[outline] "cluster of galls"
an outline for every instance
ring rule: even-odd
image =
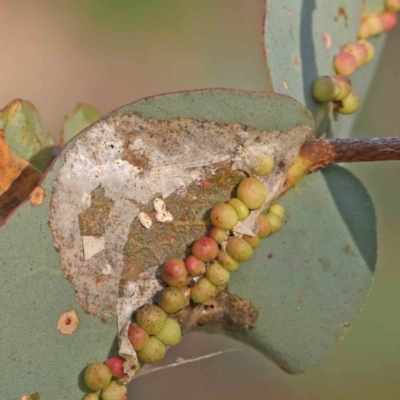
[[[267,214],[259,214],[258,219],[258,233],[254,236],[234,236],[233,229],[237,223],[246,219],[252,210],[260,209],[266,201],[266,192],[264,184],[254,176],[242,180],[238,186],[236,196],[225,203],[217,205],[211,210],[210,217],[212,225],[209,235],[196,240],[191,249],[192,253],[185,260],[171,259],[164,263],[162,270],[162,278],[168,286],[158,293],[156,300],[157,304],[146,304],[139,309],[134,317],[134,321],[128,327],[128,339],[135,351],[140,362],[150,364],[158,363],[166,355],[166,346],[177,345],[181,340],[182,333],[178,322],[168,316],[182,310],[187,303],[186,294],[190,293],[191,300],[195,303],[205,303],[218,294],[219,288],[229,281],[230,273],[238,269],[241,263],[250,259],[254,249],[259,246],[260,240],[280,230],[285,212],[283,207],[278,204],[271,205]],[[116,356],[103,363],[93,363],[85,371],[85,382],[90,389],[101,391],[101,400],[126,400],[126,387],[117,380],[112,380],[112,376],[119,379],[126,375],[123,368],[124,358]],[[257,161],[253,172],[258,176],[264,176],[270,173],[275,165],[271,156],[262,156]],[[83,400],[99,399],[98,394],[87,394]]]
[[[400,0],[386,0],[385,11],[378,13],[374,13],[364,17],[362,19],[358,34],[359,39],[367,39],[370,37],[378,35],[382,32],[392,30],[396,26],[397,22],[397,18],[396,13],[400,11]]]
[[[284,212],[283,207],[277,204],[272,205],[267,215],[259,215],[258,219],[259,227],[258,235],[238,237],[234,236],[232,232],[237,223],[247,218],[252,210],[258,209],[264,205],[266,198],[265,186],[260,180],[254,177],[244,179],[238,186],[236,198],[231,199],[226,203],[220,204],[211,209],[210,218],[213,227],[208,235],[196,240],[191,249],[191,254],[185,260],[177,259],[171,259],[164,263],[162,270],[162,279],[169,286],[158,293],[156,300],[157,305],[147,304],[140,308],[135,316],[136,320],[129,326],[128,339],[137,353],[138,358],[142,363],[153,364],[158,362],[165,356],[166,347],[178,344],[181,339],[181,330],[177,321],[167,316],[177,312],[184,308],[187,303],[187,295],[190,291],[190,298],[195,303],[205,303],[218,294],[218,287],[225,285],[229,281],[230,273],[238,269],[240,262],[249,260],[253,253],[253,249],[259,245],[261,239],[281,229]],[[258,161],[254,172],[259,176],[264,176],[271,172],[274,165],[273,158],[269,156],[263,156]]]
[[[185,261],[173,259],[164,264],[162,277],[168,285],[186,288],[191,284],[190,296],[193,303],[205,303],[218,294],[218,287],[227,284],[230,278],[230,273],[238,269],[241,262],[247,261],[253,256],[253,251],[260,243],[260,239],[266,237],[271,233],[277,232],[281,229],[284,212],[283,207],[277,204],[272,205],[267,215],[258,215],[259,230],[257,236],[246,236],[238,237],[233,235],[232,231],[238,222],[247,218],[252,210],[258,209],[264,205],[266,198],[265,186],[260,180],[254,177],[243,179],[237,189],[237,197],[231,199],[226,203],[220,204],[211,209],[210,218],[213,227],[208,235],[199,239],[192,245],[192,253]],[[263,159],[265,171],[256,171],[259,172],[269,173],[274,163],[270,157]]]
[[[339,54],[335,56],[333,63],[334,68],[338,75],[334,76],[321,76],[316,79],[313,85],[312,92],[315,99],[320,102],[324,103],[333,102],[335,111],[342,114],[351,114],[357,111],[360,105],[359,97],[352,90],[351,82],[348,77],[358,68],[370,62],[374,56],[374,49],[371,43],[365,39],[381,33],[385,31],[393,29],[397,22],[396,12],[400,10],[400,0],[386,0],[386,11],[380,13],[372,14],[364,18],[361,23],[359,33],[359,40],[346,45]]]
[[[119,379],[125,376],[123,365],[125,358],[118,356],[113,356],[104,363],[98,362],[94,362],[87,367],[84,374],[84,380],[86,385],[91,389],[95,391],[101,390],[100,396],[96,393],[91,393],[84,396],[84,400],[127,400],[127,389],[125,385],[117,379]]]
[[[351,114],[357,111],[360,105],[359,97],[352,91],[351,80],[347,77],[352,74],[357,68],[370,62],[374,55],[374,49],[371,43],[366,40],[360,39],[360,40],[347,44],[339,54],[335,56],[333,64],[338,75],[334,76],[321,76],[316,79],[313,85],[312,90],[313,95],[316,100],[324,103],[333,102],[335,111],[342,114]]]
[[[174,319],[168,317],[167,314],[171,314],[176,312],[184,307],[186,301],[184,293],[177,287],[170,287],[163,290],[158,297],[158,304],[164,308],[151,304],[147,304],[140,308],[136,314],[136,322],[130,324],[128,330],[128,339],[137,353],[137,357],[142,363],[153,364],[158,362],[166,355],[166,346],[170,346],[177,345],[181,340],[181,329],[179,323]]]

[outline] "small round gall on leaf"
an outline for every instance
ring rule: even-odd
[[[396,14],[389,12],[383,12],[380,16],[385,30],[387,31],[391,30],[396,26],[397,22],[397,18]]]
[[[199,276],[205,273],[205,266],[204,262],[192,255],[191,255],[187,257],[185,261],[185,265],[186,269],[190,276],[195,277]]]
[[[159,307],[155,305],[150,304],[146,304],[139,309],[136,315],[136,320],[140,327],[150,335],[154,335],[160,332],[164,327],[167,316],[165,312]],[[143,346],[146,347],[147,343]]]
[[[127,400],[127,387],[121,382],[117,380],[115,380],[110,383],[110,385],[101,392],[101,400]]]
[[[227,239],[228,235],[227,236],[227,231],[225,231],[221,229],[216,227],[212,227],[211,232],[210,230],[209,237],[210,237],[215,240],[218,244],[222,243],[223,241]]]
[[[185,293],[179,288],[173,287],[169,287],[164,289],[158,294],[157,301],[158,304],[161,309],[168,314],[174,313],[180,310],[185,306],[186,302]]]
[[[313,84],[312,91],[313,96],[316,100],[320,102],[325,103],[332,101],[340,94],[340,87],[334,78],[327,76],[320,76],[315,80]]]
[[[231,205],[227,204],[219,204],[212,209],[210,214],[210,218],[212,225],[225,231],[231,231],[238,221],[238,217],[235,210]]]
[[[392,13],[396,13],[400,11],[400,0],[386,0],[385,5],[385,9],[388,11]]]
[[[365,63],[369,63],[373,58],[375,54],[375,50],[373,45],[368,41],[363,39],[361,39],[357,41],[359,43],[365,47],[367,51],[367,58]]]
[[[226,249],[227,253],[234,259],[239,262],[243,262],[248,260],[252,257],[253,249],[249,243],[243,238],[231,237],[228,241]]]
[[[249,177],[251,178],[246,178],[239,183],[237,190],[237,198],[243,202],[250,210],[253,210],[261,207],[264,203],[266,199],[266,190],[264,185],[261,181],[253,177]]]
[[[218,245],[215,240],[209,237],[205,236],[206,237],[202,237],[195,242],[192,247],[192,252],[195,257],[201,261],[206,262],[213,261],[211,260],[215,259],[218,253]]]
[[[379,34],[383,32],[385,29],[384,30],[384,25],[382,20],[380,14],[375,13],[370,15],[362,22],[364,23],[368,26],[370,34],[370,36],[374,36]]]
[[[342,51],[348,53],[352,54],[355,58],[356,59],[357,67],[359,67],[365,64],[367,59],[368,53],[366,47],[361,44],[357,42],[353,42],[351,43],[350,43],[345,46],[344,47]]]
[[[95,390],[101,390],[109,386],[112,378],[112,374],[108,367],[104,364],[99,362],[94,362],[87,367],[84,373],[84,382],[90,389]]]
[[[169,346],[173,346],[178,344],[181,340],[182,335],[181,330],[179,323],[175,320],[171,318],[167,318],[166,323],[163,329],[160,333],[156,335],[156,338],[160,340],[164,345]]]
[[[283,219],[285,215],[285,211],[284,207],[279,204],[275,203],[276,204],[272,204],[269,209],[269,213],[272,213],[278,216],[281,220]]]
[[[340,92],[338,96],[333,100],[337,101],[342,100],[350,94],[352,90],[351,82],[349,78],[345,76],[341,75],[336,75],[334,78],[340,88]]]
[[[183,261],[179,259],[171,259],[166,262],[163,266],[162,273],[162,277],[165,283],[171,286],[178,287],[186,287],[188,283],[188,274]]]
[[[146,343],[148,341],[149,337],[148,333],[144,330],[136,323],[131,323],[128,328],[128,332],[127,335],[128,339],[132,346],[136,351],[142,349]]]
[[[258,247],[260,243],[260,239],[258,235],[256,236],[254,236],[244,235],[243,238],[245,240],[250,244],[253,249],[257,248]]]
[[[230,272],[219,264],[218,262],[214,262],[208,268],[206,273],[206,277],[212,284],[216,286],[220,286],[224,285],[229,281],[230,277]]]
[[[259,224],[258,236],[261,238],[259,239],[263,239],[269,236],[271,232],[271,228],[267,217],[263,214],[260,214],[258,217],[258,226]]]
[[[353,54],[345,52],[340,53],[334,57],[334,61],[333,64],[336,72],[341,75],[348,76],[350,75],[356,70],[357,66],[357,62]]]
[[[111,372],[113,377],[118,379],[122,378],[127,374],[124,372],[124,368],[123,365],[126,360],[122,357],[118,356],[113,356],[104,362],[104,364],[108,367]]]
[[[353,92],[352,91],[345,99],[340,102],[335,103],[335,109],[338,113],[345,114],[351,114],[356,112],[360,106],[360,102],[358,96]]]
[[[269,174],[273,169],[274,165],[274,159],[272,156],[268,155],[263,155],[258,158],[254,172],[256,175],[261,176],[265,176]]]
[[[196,284],[191,290],[191,299],[196,303],[205,303],[218,294],[218,290],[217,286],[213,285],[207,278],[203,277]]]
[[[88,393],[90,394],[86,394],[83,398],[83,400],[99,400],[99,395],[95,393]]]
[[[139,350],[137,353],[138,358],[140,362],[148,364],[154,364],[162,360],[166,353],[166,349],[164,344],[158,339],[154,336],[151,336],[146,344],[143,349]]]
[[[358,35],[357,35],[359,39],[368,39],[371,35],[370,29],[368,25],[365,21],[362,21],[359,28],[358,33]]]
[[[238,221],[242,221],[248,217],[250,212],[246,205],[243,202],[237,198],[233,198],[229,200],[227,204],[234,208],[238,217]]]
[[[271,231],[271,233],[276,233],[281,230],[282,226],[282,220],[276,215],[270,212],[269,212],[265,215],[268,221]]]
[[[235,260],[231,257],[225,251],[221,250],[220,250],[217,257],[217,261],[222,267],[231,272],[235,271],[239,268],[240,264],[239,262]]]

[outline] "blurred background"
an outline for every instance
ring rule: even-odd
[[[46,128],[59,138],[64,118],[79,102],[89,103],[105,113],[145,96],[166,92],[207,87],[228,87],[255,90],[267,90],[261,44],[261,31],[263,0],[204,0],[200,1],[168,0],[34,0],[4,1],[0,1],[2,32],[0,38],[2,53],[0,68],[2,83],[0,107],[17,97],[32,101],[41,113]],[[349,399],[353,400],[400,399],[400,319],[398,310],[400,302],[399,246],[400,228],[400,163],[387,162],[370,164],[356,164],[349,167],[364,183],[374,200],[378,222],[379,256],[375,283],[369,300],[359,319],[347,337],[324,363],[299,376],[287,375],[255,350],[222,336],[197,333],[188,334],[177,348],[170,349],[163,365],[173,362],[179,357],[191,359],[219,352],[223,353],[199,361],[159,370],[135,379],[129,387],[130,400],[173,399],[237,399],[278,400]],[[400,26],[388,36],[385,50],[368,96],[353,131],[354,137],[399,136],[397,114],[400,101]]]

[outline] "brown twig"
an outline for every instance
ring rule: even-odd
[[[301,148],[300,153],[303,157],[310,160],[313,164],[309,171],[312,172],[322,168],[331,163],[352,162],[376,161],[395,160],[400,160],[400,138],[396,137],[392,138],[355,139],[312,139],[306,142]]]

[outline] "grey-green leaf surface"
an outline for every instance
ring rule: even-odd
[[[71,139],[77,134],[85,129],[100,118],[102,114],[97,109],[90,105],[86,104],[78,104],[71,114],[66,118],[64,123],[62,137],[63,143],[67,142]]]
[[[31,162],[36,167],[42,171],[46,169],[54,157],[54,152],[45,150],[52,147],[54,143],[52,136],[44,129],[42,121],[38,111],[32,103],[18,99],[7,105],[4,109],[0,111],[0,129],[5,130],[7,143],[12,151],[22,158]]]
[[[335,167],[322,177],[319,173],[309,177],[284,196],[283,203],[287,209],[287,220],[281,233],[265,240],[252,261],[243,265],[239,271],[233,274],[230,286],[232,291],[253,301],[260,312],[259,324],[247,339],[290,372],[299,372],[322,360],[352,323],[366,298],[371,282],[376,254],[373,210],[365,190],[351,174]],[[0,400],[13,400],[37,392],[42,400],[59,399],[73,400],[82,396],[81,372],[85,365],[96,360],[104,360],[115,345],[116,323],[113,318],[104,323],[83,312],[76,300],[73,287],[64,277],[48,223],[53,182],[64,163],[68,150],[85,132],[70,141],[41,184],[46,194],[43,204],[34,206],[27,202],[4,222],[0,229],[0,280],[3,286],[0,296],[3,306],[1,310],[0,351],[7,365],[0,376]],[[182,116],[229,123],[234,122],[269,131],[278,129],[285,132],[299,125],[314,125],[308,110],[293,100],[282,95],[225,90],[204,90],[147,98],[117,110],[115,115],[135,112],[149,118],[168,119]],[[58,317],[64,312],[75,308],[81,322],[76,332],[69,336],[64,336],[56,329]],[[356,226],[362,223],[364,228],[358,232]]]
[[[313,113],[319,136],[324,134],[343,137],[349,136],[351,128],[358,114],[334,117],[329,106],[315,101],[311,93],[312,84],[317,77],[323,75],[336,75],[333,66],[333,58],[341,49],[346,44],[356,40],[363,8],[365,13],[370,13],[384,10],[384,0],[356,0],[344,3],[339,0],[291,0],[283,2],[265,0],[266,13],[264,22],[263,39],[268,78],[274,91],[291,96],[304,105]],[[359,96],[362,103],[376,69],[381,51],[382,51],[386,35],[382,33],[379,37],[371,39],[377,51],[375,59],[369,64],[358,69],[351,77],[354,90]],[[342,130],[342,121],[345,122]]]
[[[287,372],[298,373],[322,361],[353,324],[368,295],[377,255],[377,249],[374,210],[370,197],[358,179],[346,169],[336,166],[329,166],[324,171],[308,176],[295,187],[284,195],[279,202],[286,210],[282,231],[264,240],[251,261],[243,264],[232,278],[229,285],[230,291],[252,299],[260,313],[256,327],[245,340],[259,348]]]
[[[42,205],[32,206],[29,202],[21,207],[0,226],[0,280],[2,287],[0,293],[1,308],[0,349],[4,367],[0,376],[0,400],[19,399],[23,396],[38,392],[41,399],[76,399],[82,397],[80,388],[82,381],[79,375],[87,363],[97,360],[104,361],[116,337],[116,320],[110,320],[104,323],[85,314],[76,300],[73,287],[63,275],[60,264],[58,254],[54,248],[52,236],[48,223],[49,218],[52,184],[57,174],[57,167],[47,174],[45,181],[41,184],[46,196]],[[56,328],[61,313],[75,309],[80,319],[80,324],[74,334],[68,336],[61,334]],[[58,161],[62,161],[62,154]]]

